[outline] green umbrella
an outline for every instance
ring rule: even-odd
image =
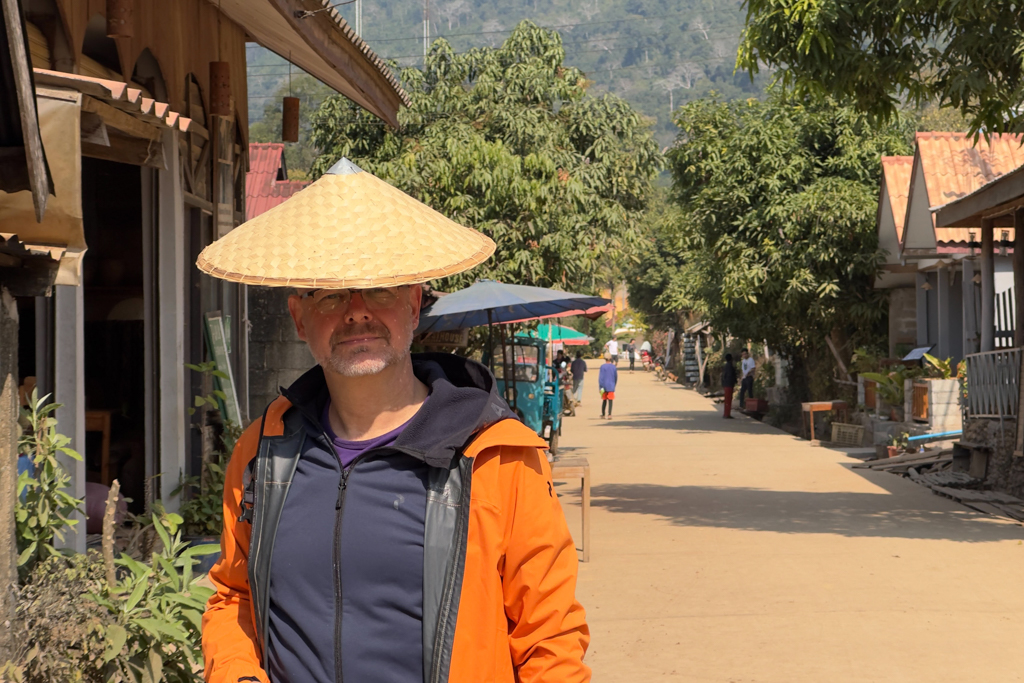
[[[527,333],[521,333],[520,336],[528,336],[561,343],[568,346],[582,346],[587,345],[594,339],[574,329],[558,325],[540,324],[538,328]]]

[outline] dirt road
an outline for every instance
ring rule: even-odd
[[[562,438],[564,457],[587,456],[592,468],[593,497],[591,562],[581,565],[578,594],[587,609],[594,638],[587,660],[601,683],[653,683],[664,681],[808,683],[1024,680],[1024,529],[973,512],[895,475],[849,469],[856,460],[840,451],[817,447],[749,419],[722,420],[720,407],[680,386],[660,383],[639,371],[631,376],[621,365],[614,420],[600,421],[596,365],[592,364],[578,417],[567,419]],[[579,524],[577,501],[568,484],[560,484],[571,528]]]

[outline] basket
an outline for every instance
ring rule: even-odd
[[[864,427],[860,425],[856,425],[839,423],[832,423],[832,436],[831,441],[836,444],[844,446],[859,447],[863,444]]]

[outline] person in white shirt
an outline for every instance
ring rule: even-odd
[[[745,398],[748,393],[750,398],[753,398],[753,391],[754,375],[756,368],[756,361],[751,357],[747,348],[742,349],[741,374],[741,387],[739,401],[741,409],[745,408]]]
[[[617,366],[618,360],[618,342],[614,337],[607,342],[606,341],[605,348],[606,354],[609,356],[612,363]]]

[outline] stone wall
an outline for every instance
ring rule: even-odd
[[[248,287],[249,318],[251,323],[249,334],[249,395],[250,417],[255,419],[262,415],[265,408],[279,393],[279,387],[286,387],[312,366],[314,362],[305,342],[299,339],[287,307],[288,296],[294,291],[289,288]]]
[[[896,344],[906,344],[917,345],[917,332],[916,289],[912,287],[901,287],[889,289],[889,357],[897,357]]]
[[[1016,421],[1012,419],[1004,419],[1001,424],[998,419],[968,419],[964,426],[962,442],[991,448],[984,482],[993,489],[1024,498],[1024,457],[1015,457],[1013,453],[1016,428]]]

